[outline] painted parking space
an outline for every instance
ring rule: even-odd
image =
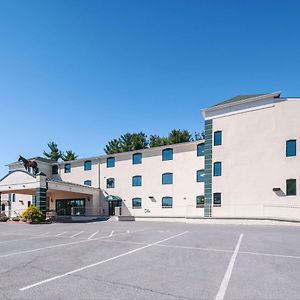
[[[300,292],[298,284],[300,277],[299,269],[300,259],[298,255],[299,243],[297,237],[299,229],[295,227],[263,226],[195,225],[173,223],[168,224],[162,223],[105,223],[91,224],[59,224],[42,228],[35,227],[32,232],[36,238],[25,242],[20,234],[22,228],[18,229],[20,240],[0,244],[0,279],[5,278],[1,287],[0,298],[6,296],[12,299],[40,299],[41,295],[44,299],[77,299],[97,297],[123,299],[175,299],[224,299],[283,298],[296,299]],[[6,227],[8,232],[15,233],[12,228]],[[26,232],[28,228],[23,227]]]

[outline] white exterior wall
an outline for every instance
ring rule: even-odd
[[[222,192],[222,207],[213,207],[212,217],[256,217],[300,219],[300,196],[286,196],[286,179],[292,178],[297,179],[297,192],[300,193],[300,130],[300,120],[299,116],[300,110],[300,99],[291,99],[280,102],[275,101],[274,105],[267,108],[215,118],[213,120],[213,131],[222,130],[222,146],[212,146],[213,162],[222,161],[222,177],[212,177],[212,186],[213,192]],[[286,157],[286,141],[290,139],[297,139],[297,157]],[[281,192],[275,193],[272,188],[281,188]]]
[[[64,181],[78,184],[83,185],[85,180],[91,180],[92,182],[92,187],[99,188],[99,159],[93,159],[92,162],[92,169],[87,171],[84,170],[84,162],[85,160],[76,161],[61,163],[59,165],[59,176],[60,180]],[[64,170],[64,166],[68,163],[72,164],[71,165],[71,172],[69,173],[65,173]]]
[[[107,168],[106,163],[106,157],[101,159],[100,176],[100,186],[103,191],[110,195],[115,195],[123,198],[123,210],[122,214],[151,217],[153,216],[176,217],[196,216],[203,217],[203,208],[196,208],[196,196],[200,195],[204,195],[204,183],[196,183],[196,171],[204,168],[204,157],[197,157],[197,146],[200,142],[189,143],[166,146],[163,148],[158,148],[115,155],[115,167],[111,168]],[[173,148],[173,160],[167,161],[162,161],[162,149]],[[173,173],[173,184],[169,185],[162,185],[162,174],[168,172]],[[173,197],[173,208],[162,208],[162,197],[167,196]],[[136,165],[132,165],[132,153],[142,153],[142,164]],[[142,175],[142,187],[132,187],[132,177],[136,175]],[[136,197],[142,198],[142,209],[132,208],[132,198]],[[106,180],[109,178],[115,178],[115,188],[106,188]],[[148,197],[153,195],[154,199]]]

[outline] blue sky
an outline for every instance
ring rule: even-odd
[[[81,157],[103,154],[103,149],[107,141],[123,133],[141,131],[164,135],[174,128],[201,131],[203,127],[200,109],[239,94],[271,92],[281,90],[283,96],[300,96],[299,74],[300,66],[300,1],[244,1],[138,0],[104,1],[50,0],[46,1],[0,0],[0,124],[1,128],[0,175],[6,172],[5,164],[16,160],[19,154],[27,157],[41,155],[49,141],[56,141],[62,150],[72,149]]]

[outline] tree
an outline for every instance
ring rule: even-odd
[[[52,141],[47,144],[50,150],[50,152],[43,151],[43,155],[52,160],[57,161],[61,158],[62,158],[62,153],[58,148],[57,144],[56,143]]]
[[[121,151],[120,143],[118,139],[112,139],[114,140],[109,141],[107,145],[105,146],[104,150],[107,155],[118,153],[122,152]]]
[[[201,133],[197,132],[194,133],[194,140],[196,141],[197,140],[201,140],[205,139],[205,134],[204,129]]]
[[[164,137],[161,137],[157,135],[150,135],[150,140],[149,144],[150,148],[161,146],[168,145],[169,143],[168,138]]]
[[[140,133],[126,133],[122,135],[119,139],[114,139],[108,142],[104,149],[105,153],[109,155],[112,154],[137,150],[148,148],[148,143],[146,134],[142,132],[138,132]]]
[[[67,150],[65,154],[64,152],[62,155],[62,159],[65,161],[71,161],[76,160],[78,156],[71,150]]]
[[[192,136],[190,132],[186,130],[182,130],[178,129],[179,130],[174,129],[169,133],[168,140],[169,144],[173,144],[187,142],[192,141]]]

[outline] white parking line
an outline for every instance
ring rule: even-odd
[[[85,231],[81,231],[71,236],[71,238],[73,238],[79,235]]]
[[[19,289],[21,291],[27,290],[46,283],[53,281],[72,274],[91,268],[92,268],[110,261],[115,260],[124,256],[130,255],[131,254],[142,250],[156,245],[158,244],[169,240],[180,236],[188,232],[186,231],[181,233],[180,233],[156,242],[149,244],[121,254],[110,258],[105,260],[100,261],[93,264],[88,265],[68,272],[57,276],[52,277],[47,279],[33,284]]]
[[[68,243],[58,244],[44,247],[27,250],[0,255],[0,258],[4,258],[8,257],[13,256],[30,253],[56,248],[61,247],[72,245],[89,242],[96,241],[109,238],[109,236],[100,236],[102,237],[91,239],[86,239],[72,242]],[[118,233],[120,234],[115,234],[113,237],[125,234],[126,233]],[[133,233],[144,231],[142,230],[137,230],[137,231],[130,232]],[[43,237],[35,237],[38,238],[45,238]]]
[[[66,231],[64,232],[62,232],[56,235],[53,236],[57,237],[60,236],[66,233]]]
[[[109,236],[109,237],[113,236],[114,230],[112,230]]]
[[[90,236],[89,235],[88,240],[91,240],[98,232],[99,234],[99,230],[95,232]]]
[[[229,264],[225,273],[221,284],[218,292],[216,296],[215,300],[223,300],[229,283],[234,265],[236,259],[241,243],[243,236],[243,234],[241,234],[236,245],[234,252],[230,260]]]

